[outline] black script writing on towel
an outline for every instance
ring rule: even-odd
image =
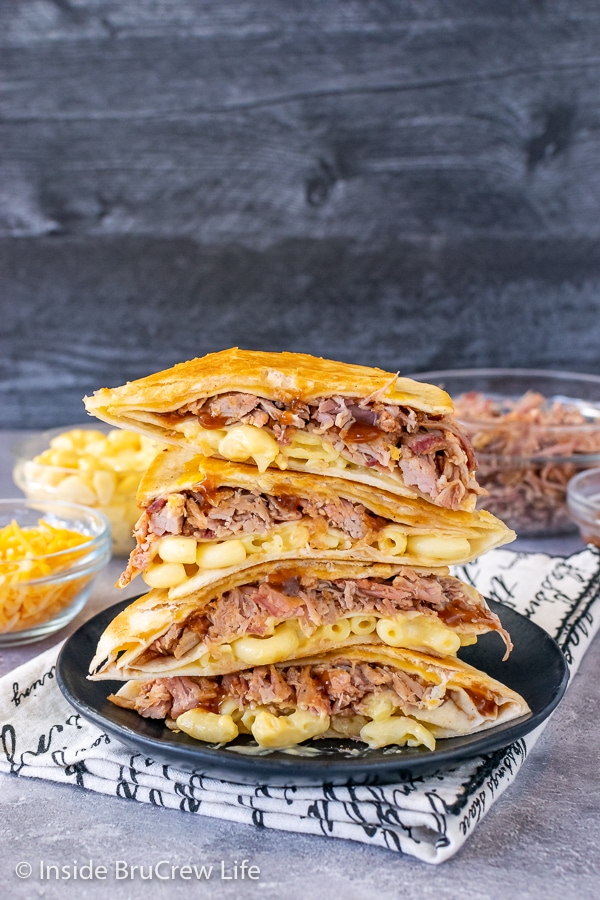
[[[54,679],[55,675],[55,667],[54,665],[39,678],[31,683],[22,690],[20,685],[17,681],[13,683],[13,694],[11,698],[11,701],[17,708],[22,701],[30,696],[38,687],[42,687],[46,681]]]

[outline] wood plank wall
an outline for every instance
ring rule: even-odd
[[[439,367],[521,365],[600,372],[600,4],[595,0],[469,0],[248,2],[244,0],[5,0],[0,9],[0,427],[47,427],[85,420],[81,395],[225,346],[298,350],[410,372]]]

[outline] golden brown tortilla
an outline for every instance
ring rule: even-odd
[[[300,353],[275,353],[231,348],[178,364],[171,368],[113,389],[103,388],[83,400],[87,410],[99,418],[122,427],[133,427],[135,423],[153,424],[152,414],[173,411],[190,402],[232,391],[251,393],[272,400],[292,401],[297,400],[308,401],[337,394],[348,397],[367,397],[375,393],[386,403],[410,407],[437,415],[452,414],[453,406],[447,393],[438,387],[417,382],[379,369],[324,359]]]
[[[474,478],[475,460],[466,437],[452,416],[453,406],[449,396],[439,388],[372,368],[332,361],[301,354],[246,351],[233,348],[179,364],[172,368],[113,389],[103,388],[83,401],[89,413],[111,424],[133,430],[204,455],[242,461],[253,458],[261,472],[267,465],[342,477],[388,490],[402,496],[424,496],[429,502],[455,509],[474,509],[480,489]],[[391,432],[357,422],[358,432],[349,432],[335,451],[336,431],[321,438],[314,422],[300,426],[294,416],[294,405],[326,400],[333,397],[352,399],[359,406],[377,402],[381,408],[400,407],[410,424],[405,436],[417,434],[427,437],[431,431],[444,434],[454,447],[447,451],[453,474],[448,484],[448,471],[425,474],[432,459],[419,456],[409,468]],[[251,450],[246,445],[255,427],[250,423],[243,438],[244,449],[240,452],[240,422],[229,417],[221,429],[218,417],[199,415],[197,405],[222,394],[246,395],[285,405],[285,416],[290,416],[285,439],[276,434],[271,420],[255,428],[262,433],[263,448]],[[319,450],[312,446],[307,459],[302,435],[318,442]],[[271,439],[267,462],[261,462],[256,454],[265,454],[264,442]],[[226,436],[229,441],[227,452],[221,440]],[[380,462],[372,462],[373,454],[381,456]],[[296,436],[301,446],[293,444]],[[420,425],[413,423],[420,416]]]

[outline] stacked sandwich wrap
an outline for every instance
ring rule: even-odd
[[[118,614],[102,635],[90,667],[90,678],[124,681],[112,701],[206,742],[228,742],[249,733],[262,748],[287,748],[305,740],[326,737],[354,738],[374,748],[387,745],[435,747],[436,739],[480,731],[529,712],[523,697],[457,658],[458,650],[486,632],[498,631],[498,652],[510,653],[511,639],[479,593],[450,574],[449,566],[469,561],[515,536],[499,519],[474,507],[479,494],[471,445],[454,419],[451,399],[443,390],[379,370],[290,353],[268,353],[233,349],[208,355],[112,390],[103,389],[84,401],[89,412],[108,423],[153,436],[165,444],[140,483],[136,547],[119,582],[122,587],[139,575],[151,590]]]

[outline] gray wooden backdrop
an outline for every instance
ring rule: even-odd
[[[4,0],[0,5],[0,373],[0,427],[40,428],[85,420],[81,397],[99,387],[114,384],[226,346],[299,350],[411,372],[436,367],[522,365],[600,372],[600,3],[596,0],[421,0],[406,3],[377,0],[266,2],[239,0]]]

